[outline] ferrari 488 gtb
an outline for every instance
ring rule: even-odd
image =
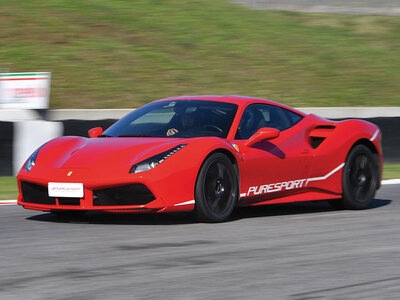
[[[200,220],[214,222],[227,220],[236,206],[248,206],[314,200],[328,200],[333,206],[351,209],[360,209],[368,207],[380,185],[382,169],[381,134],[378,126],[361,120],[329,121],[312,114],[306,114],[276,102],[255,98],[235,96],[186,96],[155,101],[133,111],[104,131],[100,127],[89,130],[90,138],[67,136],[57,138],[48,142],[35,151],[28,159],[18,174],[19,202],[24,208],[57,213],[91,211],[129,212],[142,213],[194,211]]]

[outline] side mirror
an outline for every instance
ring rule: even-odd
[[[253,145],[263,140],[268,140],[276,138],[280,135],[280,131],[278,129],[272,128],[261,128],[249,138],[245,144],[245,146],[251,147]]]
[[[88,132],[89,137],[91,138],[95,138],[102,134],[103,133],[103,129],[100,127],[97,127],[90,129]]]

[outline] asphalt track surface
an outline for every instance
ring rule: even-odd
[[[229,222],[218,224],[197,223],[185,215],[142,215],[90,214],[86,217],[70,220],[57,217],[51,214],[25,210],[17,205],[0,206],[0,299],[241,299],[245,298],[252,299],[397,299],[400,294],[400,185],[386,185],[378,192],[371,209],[360,211],[337,211],[330,209],[325,202],[276,205],[238,209]]]

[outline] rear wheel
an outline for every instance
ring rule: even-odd
[[[343,172],[342,185],[343,183],[343,198],[340,204],[343,208],[350,209],[363,209],[368,207],[374,198],[378,186],[379,176],[379,163],[375,155],[371,152],[369,148],[363,145],[356,145],[350,152],[346,160],[346,163]]]
[[[235,172],[234,166],[227,156],[221,153],[216,153],[207,158],[200,170],[197,180],[195,190],[195,196],[196,206],[195,211],[197,216],[201,221],[212,222],[221,222],[226,220],[232,213],[238,200],[238,178]]]

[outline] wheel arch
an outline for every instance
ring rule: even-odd
[[[370,149],[373,154],[378,154],[378,151],[374,144],[368,139],[364,138],[362,138],[353,143],[353,144],[349,150],[348,153],[350,153],[350,152],[355,146],[359,145],[363,145]]]

